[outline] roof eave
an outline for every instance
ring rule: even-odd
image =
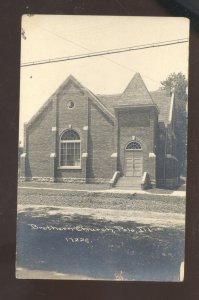
[[[133,104],[124,104],[115,106],[114,105],[114,109],[118,110],[122,109],[137,108],[141,108],[146,107],[150,108],[151,107],[156,108],[156,109],[158,113],[160,112],[158,106],[155,104],[135,104],[137,105]]]

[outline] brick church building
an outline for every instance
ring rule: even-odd
[[[149,92],[139,73],[136,73],[122,94],[110,95],[96,95],[81,84],[71,74],[24,127],[24,151],[20,158],[20,179],[24,181],[75,182],[90,183],[109,183],[113,186],[128,186],[144,188],[153,187],[164,187],[173,188],[178,185],[179,180],[178,169],[178,163],[176,155],[175,114],[176,116],[174,91],[160,90]]]

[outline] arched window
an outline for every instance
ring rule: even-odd
[[[80,168],[81,166],[81,154],[80,156],[81,151],[80,148],[81,142],[79,134],[75,131],[71,129],[63,132],[60,139],[60,167],[73,168]]]
[[[142,150],[142,148],[140,144],[141,143],[139,143],[136,141],[132,141],[128,143],[126,147],[126,150]]]

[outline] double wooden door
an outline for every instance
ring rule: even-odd
[[[138,177],[142,176],[143,162],[143,158],[142,151],[138,151],[134,150],[135,151],[125,151],[125,176],[130,177]]]

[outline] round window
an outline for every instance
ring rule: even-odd
[[[67,107],[70,109],[74,108],[75,105],[73,101],[68,101],[67,103]]]

